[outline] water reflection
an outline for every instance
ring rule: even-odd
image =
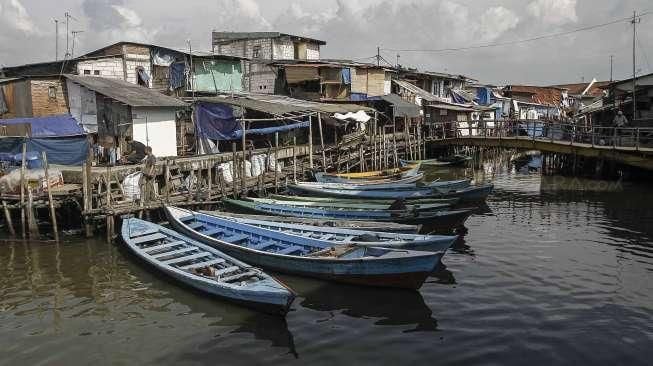
[[[340,284],[284,275],[279,275],[281,279],[300,294],[299,306],[322,312],[340,312],[345,315],[356,318],[368,318],[377,319],[373,324],[382,326],[391,325],[404,325],[411,327],[403,332],[428,331],[437,331],[437,321],[433,315],[431,309],[426,305],[422,296],[419,291],[386,289]]]

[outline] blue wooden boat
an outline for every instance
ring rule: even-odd
[[[306,218],[351,220],[376,221],[383,221],[413,224],[427,224],[444,228],[451,228],[461,226],[464,222],[471,214],[472,210],[438,211],[422,213],[417,211],[398,213],[394,211],[386,210],[377,210],[333,209],[314,207],[307,207],[287,206],[275,204],[267,204],[231,199],[222,199],[225,204],[234,208],[259,214],[269,214],[283,216],[288,216]]]
[[[385,204],[389,206],[398,201],[395,199],[381,199],[347,198],[325,197],[290,195],[271,194],[268,197],[272,199],[287,201],[313,202],[336,203],[363,204]],[[458,198],[428,198],[426,199],[416,199],[407,201],[405,202],[411,205],[424,205],[437,203],[439,204],[455,205],[460,202]]]
[[[208,215],[171,207],[165,207],[166,216],[173,227],[183,233],[248,263],[276,271],[362,285],[416,289],[420,287],[431,272],[436,269],[445,252],[425,252],[374,247],[348,246],[339,245],[331,246],[325,241],[290,235]]]
[[[260,270],[227,255],[212,247],[196,241],[167,228],[135,218],[123,220],[121,231],[121,237],[131,251],[138,257],[165,274],[184,284],[206,293],[248,306],[270,312],[283,314],[287,312],[295,296],[285,285]]]
[[[416,164],[426,165],[431,166],[454,166],[463,165],[472,159],[473,157],[457,154],[450,156],[436,159],[418,160],[400,160],[401,166],[410,166]]]
[[[209,214],[219,218],[267,229],[308,238],[327,241],[331,245],[351,245],[393,248],[406,248],[419,250],[442,251],[448,250],[458,238],[458,236],[446,235],[420,235],[366,231],[304,225],[254,219],[245,217],[238,218],[222,215],[218,212]]]
[[[320,219],[295,217],[279,216],[264,215],[242,214],[230,212],[216,211],[199,211],[211,215],[217,214],[221,216],[225,216],[231,218],[246,218],[264,221],[271,221],[280,223],[284,223],[333,228],[341,228],[349,230],[383,232],[411,234],[417,234],[422,226],[418,225],[401,224],[392,222],[380,222],[356,220]]]
[[[399,168],[389,169],[378,171],[373,171],[354,173],[326,173],[316,174],[316,179],[323,182],[346,183],[350,183],[357,181],[369,182],[375,180],[383,180],[383,181],[400,179],[419,176],[420,164],[410,164]]]
[[[429,187],[400,190],[367,190],[345,189],[340,189],[310,186],[300,183],[288,184],[288,190],[293,193],[302,195],[303,194],[318,196],[345,197],[350,198],[385,199],[397,199],[438,198],[442,196],[434,192],[434,189]]]
[[[455,180],[443,181],[437,180],[424,185],[430,188],[434,188],[452,190],[457,190],[466,188],[471,185],[471,179],[463,179],[461,180]]]
[[[345,184],[368,185],[398,184],[415,183],[423,179],[424,175],[425,174],[416,172],[413,174],[414,170],[410,170],[408,176],[404,176],[399,174],[390,178],[362,179],[364,178],[351,179],[334,176],[327,173],[319,172],[315,173],[314,176],[317,183],[340,183]]]
[[[295,184],[311,188],[322,189],[357,190],[391,190],[395,191],[400,190],[414,190],[417,188],[438,188],[442,189],[455,190],[469,187],[472,181],[468,179],[464,179],[462,180],[452,180],[446,181],[438,180],[418,186],[417,183],[400,183],[396,182],[378,183],[367,183],[363,184],[353,183],[330,183],[308,182],[298,182]]]
[[[470,186],[466,188],[456,189],[451,190],[446,188],[435,188],[435,191],[440,195],[444,197],[455,197],[459,198],[463,202],[471,202],[482,201],[486,199],[488,195],[492,193],[493,189],[493,184],[485,184],[481,185]]]

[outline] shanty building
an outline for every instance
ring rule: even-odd
[[[405,80],[418,87],[437,97],[446,99],[447,98],[452,98],[451,91],[457,91],[464,90],[467,84],[475,80],[463,75],[458,75],[438,72],[422,71],[412,69],[398,68],[399,79]]]
[[[65,81],[59,76],[28,76],[26,77],[18,77],[0,78],[0,118],[40,117],[58,115],[68,113],[68,100],[65,85]]]
[[[187,105],[180,100],[162,94],[153,90],[118,79],[100,77],[72,75],[66,75],[70,109],[71,114],[87,132],[97,134],[98,141],[106,144],[125,148],[125,137],[130,136],[135,140],[152,147],[153,153],[157,156],[177,156],[177,122],[178,112],[183,111]]]
[[[567,99],[567,90],[559,87],[548,87],[521,85],[506,85],[502,91],[504,97],[510,98],[512,102],[511,117],[518,119],[541,120],[558,120],[564,116],[563,111],[566,107]]]

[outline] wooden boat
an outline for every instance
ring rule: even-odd
[[[288,190],[293,193],[300,195],[307,194],[309,195],[346,198],[371,199],[405,199],[438,198],[442,198],[442,195],[435,191],[435,189],[426,187],[401,190],[366,190],[344,189],[334,189],[323,187],[318,187],[299,184],[288,184]]]
[[[436,159],[418,160],[400,160],[401,164],[407,166],[411,165],[418,164],[433,166],[451,166],[462,165],[473,159],[471,158],[473,157],[458,154],[450,156]]]
[[[242,214],[220,211],[200,211],[203,213],[228,217],[233,218],[246,218],[264,221],[269,221],[321,227],[324,228],[343,228],[351,230],[398,233],[417,234],[420,230],[420,225],[401,224],[392,222],[354,221],[349,220],[301,218],[297,217],[272,216],[264,215]]]
[[[470,186],[466,188],[452,190],[445,188],[439,188],[419,187],[412,190],[350,190],[344,189],[314,188],[299,184],[291,184],[287,186],[289,191],[300,195],[305,194],[325,197],[368,199],[404,199],[408,200],[417,199],[446,198],[457,198],[462,202],[474,202],[483,200],[493,191],[493,185],[489,184]]]
[[[413,190],[417,188],[439,188],[451,190],[459,189],[468,187],[471,183],[471,180],[467,179],[460,180],[442,181],[438,180],[422,185],[418,185],[415,183],[397,183],[393,182],[379,183],[368,183],[364,184],[348,183],[330,183],[308,182],[297,182],[294,184],[320,189],[326,188],[329,189],[354,190]]]
[[[446,250],[457,240],[458,236],[444,235],[421,235],[377,232],[313,226],[284,223],[246,218],[236,218],[215,213],[211,215],[216,217],[262,228],[313,239],[326,241],[333,245],[352,245],[376,247],[397,248],[410,248],[420,250],[442,251]]]
[[[463,179],[461,180],[439,181],[434,181],[426,184],[425,186],[432,188],[444,189],[451,190],[456,190],[466,188],[471,185],[471,179]]]
[[[342,182],[340,179],[352,180],[359,179],[371,180],[376,179],[385,179],[392,178],[397,179],[414,176],[419,174],[420,164],[409,164],[403,167],[377,171],[372,171],[356,173],[351,173],[331,174],[325,173],[320,176],[327,182]]]
[[[210,246],[198,242],[174,231],[146,221],[132,218],[123,221],[121,235],[128,248],[137,256],[160,271],[184,284],[204,292],[251,307],[277,313],[286,314],[295,296],[293,292],[280,282],[260,270],[229,256]]]
[[[399,213],[387,210],[375,210],[333,209],[314,207],[301,207],[258,203],[241,200],[227,199],[223,199],[224,203],[234,208],[260,214],[271,214],[275,215],[307,218],[328,219],[356,220],[373,221],[387,221],[400,223],[419,224],[430,224],[440,222],[445,226],[453,226],[461,224],[472,214],[472,210],[440,211],[428,212],[424,213],[407,211],[403,213]]]
[[[405,203],[397,206],[400,208],[393,209],[392,204],[376,203],[351,203],[333,202],[307,201],[282,200],[263,198],[244,197],[244,200],[257,203],[281,205],[300,207],[314,207],[334,209],[374,210],[386,210],[402,212],[405,211],[415,211],[424,212],[444,210],[450,208],[450,204],[435,203],[425,204],[419,204]]]
[[[325,197],[290,195],[271,194],[268,197],[272,199],[287,201],[298,201],[303,202],[307,201],[314,202],[342,203],[355,204],[385,204],[390,205],[399,201],[395,199],[367,199],[347,198]],[[438,203],[443,204],[454,205],[459,202],[459,198],[428,198],[422,199],[406,200],[405,203],[413,205],[418,205]]]
[[[181,232],[246,262],[276,271],[362,285],[416,289],[420,287],[428,276],[439,264],[444,252],[425,252],[374,247],[350,246],[330,246],[324,241],[291,235],[243,224],[209,215],[171,207],[165,207],[166,216],[173,227]]]
[[[319,172],[314,174],[315,180],[319,183],[334,183],[370,185],[394,183],[415,183],[423,179],[424,175],[423,173],[417,173],[413,175],[403,176],[401,172],[388,178],[374,178],[366,179],[362,178],[354,179],[335,177],[326,173]]]

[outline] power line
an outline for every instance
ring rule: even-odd
[[[452,52],[495,47],[511,45],[536,41],[550,38],[554,38],[580,32],[592,30],[627,21],[631,21],[633,17],[627,17],[608,22],[584,27],[562,32],[543,35],[525,39],[493,43],[471,46],[450,48],[432,49],[407,49],[381,48],[385,51],[398,52],[428,52],[432,53],[447,52]],[[639,14],[638,18],[653,13],[653,11],[647,11]]]

